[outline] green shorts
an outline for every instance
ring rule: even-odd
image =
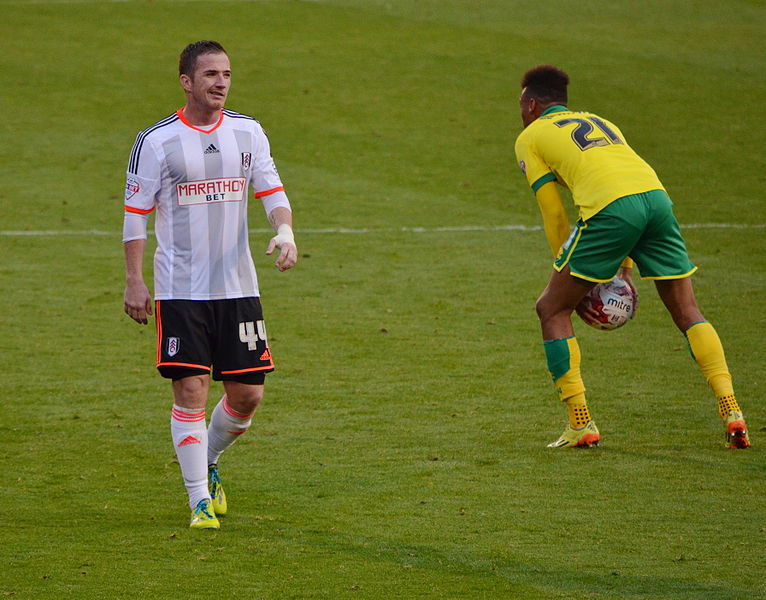
[[[671,200],[663,189],[630,195],[617,199],[586,221],[578,220],[569,237],[562,246],[554,263],[554,268],[560,272],[567,264],[573,276],[594,282],[609,281],[614,277],[625,257],[630,256],[639,268],[642,279],[678,279],[690,276],[697,268],[690,262],[679,225],[673,213]]]

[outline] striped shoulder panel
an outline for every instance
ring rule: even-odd
[[[128,169],[129,172],[135,174],[138,167],[139,159],[143,144],[147,136],[153,132],[161,128],[176,122],[179,118],[176,112],[172,114],[139,133],[134,144],[130,157]]]
[[[252,117],[230,110],[224,108],[223,112],[227,117],[239,119],[245,119],[254,121],[258,124],[258,121]]]
[[[235,112],[227,109],[223,109],[223,114],[230,118],[247,120],[253,122],[258,125],[260,129],[267,138],[268,140],[268,133],[258,120],[250,116]]]

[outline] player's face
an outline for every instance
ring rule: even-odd
[[[198,56],[193,77],[181,76],[182,84],[187,94],[189,102],[194,104],[200,109],[207,111],[221,110],[226,101],[231,82],[231,70],[228,56],[224,53],[208,53]]]

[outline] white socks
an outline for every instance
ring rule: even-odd
[[[190,409],[180,407],[174,404],[171,415],[171,434],[175,450],[189,497],[190,506],[193,510],[201,499],[210,499],[207,482],[207,458],[208,436],[205,421],[205,409]]]
[[[228,403],[226,395],[224,395],[212,412],[209,427],[205,425],[206,409],[189,409],[173,405],[171,417],[171,436],[189,498],[190,506],[193,510],[201,499],[210,499],[208,487],[208,465],[217,463],[222,453],[234,443],[239,436],[247,431],[252,421],[252,414],[246,415],[235,411]]]
[[[249,415],[237,412],[229,404],[225,394],[212,412],[208,429],[207,464],[214,464],[218,462],[220,455],[236,441],[238,437],[247,431],[252,421],[253,412]]]

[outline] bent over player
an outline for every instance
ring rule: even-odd
[[[560,399],[567,404],[569,423],[561,436],[550,447],[579,447],[597,445],[601,437],[588,407],[580,371],[580,351],[571,321],[571,314],[594,284],[611,280],[619,270],[620,276],[632,285],[633,260],[639,266],[641,278],[655,280],[656,289],[676,325],[686,335],[691,352],[716,397],[719,414],[725,424],[727,445],[731,448],[748,448],[749,440],[746,424],[734,393],[722,345],[715,330],[698,309],[690,278],[696,267],[690,262],[669,197],[653,169],[628,146],[621,131],[612,123],[590,112],[574,112],[567,108],[568,74],[553,65],[542,65],[528,71],[521,81],[520,111],[524,129],[515,142],[516,157],[542,211],[545,233],[555,258],[550,281],[536,303],[548,367]],[[570,189],[580,217],[571,232],[556,182]]]
[[[162,376],[171,380],[174,399],[170,422],[171,436],[189,498],[192,528],[219,529],[218,516],[228,511],[217,465],[220,456],[250,425],[252,417],[263,397],[265,374],[274,369],[259,299],[259,289],[248,240],[247,212],[249,188],[260,200],[277,235],[270,240],[265,254],[281,249],[275,265],[281,272],[295,265],[298,256],[292,229],[292,210],[270,153],[269,141],[259,123],[252,118],[223,108],[232,82],[228,55],[218,42],[202,41],[191,44],[179,55],[180,83],[186,95],[186,106],[138,134],[130,156],[125,197],[124,242],[127,278],[123,310],[135,321],[145,325],[152,314],[151,295],[143,280],[142,269],[149,213],[155,212],[154,309],[157,329],[157,368]],[[223,381],[225,394],[214,408],[206,427],[206,414],[210,377]]]

